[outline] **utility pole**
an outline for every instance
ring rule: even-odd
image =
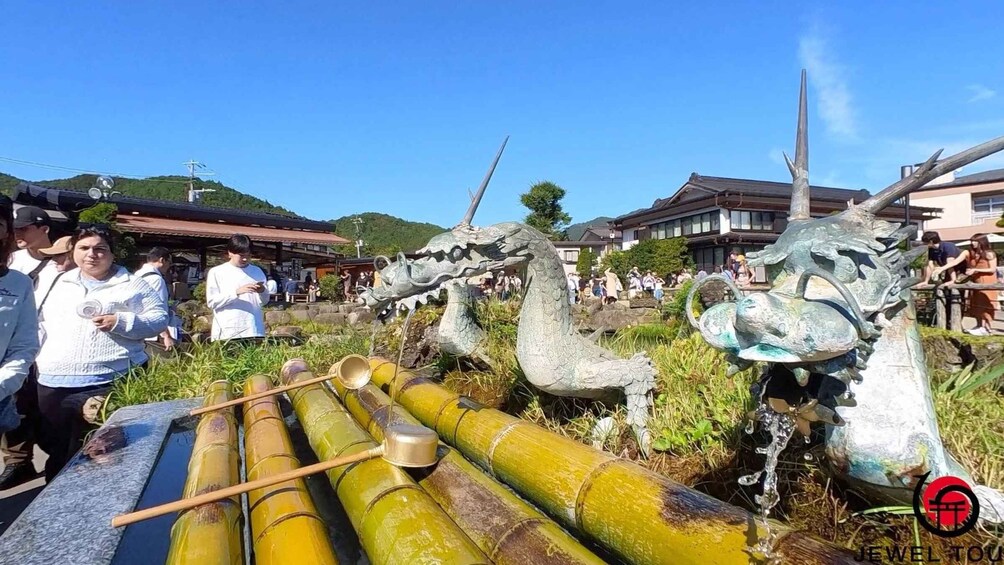
[[[361,225],[363,224],[363,220],[359,217],[355,217],[352,221],[355,227],[356,239],[355,245],[357,250],[357,258],[361,258],[361,249],[363,245],[363,241],[361,237]]]
[[[215,192],[215,189],[204,189],[196,190],[194,187],[194,182],[196,179],[196,169],[206,169],[206,165],[193,159],[183,164],[188,168],[189,173],[189,177],[187,201],[190,203],[196,203],[200,201],[203,193],[208,192]],[[199,176],[212,175],[216,173],[206,170],[199,171]]]

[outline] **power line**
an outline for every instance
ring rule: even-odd
[[[86,174],[105,175],[116,177],[138,180],[143,180],[149,182],[158,182],[178,184],[186,184],[190,181],[179,179],[175,180],[171,179],[161,179],[151,178],[152,176],[135,175],[122,173],[113,173],[69,167],[24,160],[0,156],[0,161],[21,165],[56,170],[66,171]]]

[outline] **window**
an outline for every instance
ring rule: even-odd
[[[1004,216],[1004,194],[981,197],[974,197],[972,201],[972,224],[978,224],[987,219],[996,219]]]
[[[736,230],[773,231],[774,216],[774,212],[746,211],[742,211],[734,210],[730,212],[731,229]]]
[[[579,250],[564,250],[564,260],[569,263],[578,261],[579,254]]]

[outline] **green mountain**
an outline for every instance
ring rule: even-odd
[[[577,241],[582,235],[588,227],[601,227],[605,229],[609,220],[614,219],[610,217],[601,216],[585,222],[570,225],[566,230],[567,236],[567,240],[572,241]]]
[[[10,197],[12,194],[13,187],[20,183],[21,181],[15,177],[0,172],[0,193]]]
[[[274,205],[267,201],[244,193],[215,181],[207,181],[196,179],[193,186],[198,190],[209,189],[215,191],[203,193],[201,204],[208,206],[270,213],[292,217],[301,217],[285,208]],[[115,184],[114,190],[119,191],[125,196],[176,201],[187,201],[188,177],[170,175],[142,179],[114,178]],[[78,175],[72,178],[39,181],[35,184],[57,188],[85,191],[94,186],[96,175]]]
[[[427,223],[412,222],[388,215],[374,212],[368,212],[359,214],[346,216],[332,220],[337,225],[339,235],[350,240],[361,238],[364,243],[362,250],[362,256],[386,255],[391,256],[400,251],[411,252],[424,246],[432,236],[445,232],[446,228]],[[343,253],[348,257],[354,257],[357,251],[353,245],[336,246],[336,251]],[[359,226],[359,237],[356,236],[355,227],[352,220],[358,217],[363,221]]]

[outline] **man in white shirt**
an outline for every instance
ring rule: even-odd
[[[151,249],[147,255],[147,262],[139,269],[134,274],[139,277],[159,294],[169,315],[169,321],[168,328],[163,331],[159,337],[147,339],[155,342],[161,339],[165,349],[171,350],[176,342],[176,326],[172,325],[173,319],[169,303],[169,291],[166,276],[173,264],[172,258],[168,249],[159,246]]]
[[[52,245],[49,236],[51,220],[46,211],[33,206],[22,206],[15,211],[13,223],[16,243],[19,249],[12,254],[8,265],[10,269],[26,274],[35,282],[43,269],[54,269],[45,256],[38,251]]]
[[[268,302],[269,296],[264,272],[258,267],[250,264],[251,252],[251,243],[249,238],[242,234],[236,234],[230,237],[227,247],[229,261],[209,270],[206,283],[206,296],[207,304],[214,312],[211,336],[212,341],[251,337],[261,337],[265,335],[265,327],[262,306]]]

